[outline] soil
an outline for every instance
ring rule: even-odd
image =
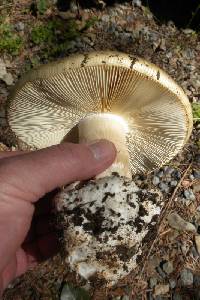
[[[0,134],[1,150],[8,151],[20,148],[8,125],[5,112],[9,94],[13,85],[25,71],[40,64],[45,63],[70,54],[98,50],[117,50],[141,57],[159,66],[175,79],[183,88],[192,104],[200,104],[200,34],[190,29],[177,29],[172,21],[165,24],[157,23],[150,11],[138,1],[134,1],[110,6],[104,6],[99,10],[95,8],[85,9],[74,7],[65,12],[61,12],[51,2],[43,14],[31,10],[32,1],[17,0],[0,2],[0,15],[6,16],[6,22],[13,26],[15,34],[21,37],[24,43],[17,55],[4,50],[1,55],[1,59],[6,67],[7,73],[11,75],[11,80],[0,80]],[[186,269],[191,271],[195,280],[200,275],[200,257],[197,251],[193,233],[178,231],[170,227],[166,217],[172,212],[177,212],[183,219],[192,223],[199,229],[198,216],[199,218],[200,197],[199,192],[195,192],[195,188],[200,182],[199,174],[200,166],[200,123],[195,120],[192,134],[188,142],[176,158],[168,165],[150,174],[138,175],[133,179],[141,188],[152,189],[155,176],[159,182],[157,187],[162,193],[165,203],[158,225],[158,232],[149,237],[149,242],[137,270],[135,270],[122,282],[111,290],[105,290],[97,289],[93,294],[93,299],[122,299],[126,295],[128,299],[197,299],[199,286],[194,279],[189,286],[183,284],[181,277],[182,271]],[[60,293],[63,283],[72,280],[62,258],[62,253],[34,268],[13,282],[5,292],[3,298],[5,300],[48,300],[55,300],[60,299]],[[32,28],[38,24],[45,24],[57,18],[62,24],[72,19],[78,24],[78,34],[69,39],[67,48],[57,49],[53,52],[45,52],[44,43],[35,44],[32,39]],[[163,294],[155,295],[155,288],[158,284],[171,286]],[[169,261],[173,263],[173,271],[169,274],[165,273],[162,267],[164,263]],[[86,29],[81,30],[91,18],[95,18],[95,22]],[[186,197],[188,189],[194,193],[195,201]],[[151,285],[152,278],[157,278],[155,286]],[[173,288],[170,283],[173,279],[175,283]],[[58,32],[58,44],[61,38]],[[173,171],[168,173],[170,167]]]

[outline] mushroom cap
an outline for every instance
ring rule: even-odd
[[[71,56],[57,62],[41,66],[25,75],[18,83],[11,94],[8,106],[8,119],[11,129],[19,140],[31,147],[38,149],[60,143],[71,130],[75,126],[83,119],[91,114],[110,113],[120,116],[126,120],[129,128],[127,135],[127,147],[129,152],[131,169],[133,173],[142,172],[156,168],[166,163],[176,155],[187,141],[192,131],[192,112],[188,98],[174,80],[158,67],[140,58],[119,52],[105,51],[107,52],[96,52]]]

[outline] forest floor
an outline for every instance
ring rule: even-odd
[[[111,7],[104,6],[100,11],[95,8],[87,9],[78,8],[74,5],[66,12],[58,11],[54,5],[45,1],[39,1],[34,6],[31,0],[18,0],[8,1],[0,0],[0,140],[2,150],[14,150],[18,148],[17,142],[10,132],[7,122],[5,110],[8,96],[13,85],[23,73],[39,65],[73,53],[80,53],[97,50],[116,50],[139,56],[161,67],[179,83],[187,94],[193,108],[194,120],[194,128],[189,141],[180,154],[168,165],[150,174],[133,178],[140,187],[160,189],[165,203],[158,226],[158,232],[155,240],[147,247],[146,256],[143,261],[143,266],[134,271],[124,282],[111,290],[96,291],[92,299],[117,299],[121,300],[138,299],[158,300],[171,299],[175,300],[200,299],[200,245],[197,237],[200,232],[200,88],[200,37],[198,33],[190,29],[177,29],[172,22],[165,24],[160,24],[153,16],[147,7],[143,7],[138,0],[131,3],[117,4]],[[60,299],[60,293],[63,285],[66,281],[67,271],[61,256],[57,256],[42,264],[15,281],[4,293],[3,300],[52,300]],[[195,226],[196,233],[183,230],[181,223],[175,226],[170,226],[175,212],[185,220]],[[85,288],[90,289],[89,284]]]

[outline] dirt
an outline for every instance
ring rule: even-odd
[[[0,14],[6,16],[8,22],[14,26],[20,22],[24,23],[24,30],[16,32],[24,41],[24,46],[16,56],[5,51],[1,55],[6,66],[7,72],[11,74],[14,82],[28,69],[55,59],[72,53],[106,49],[123,51],[132,55],[137,55],[161,67],[179,83],[185,91],[191,103],[200,103],[200,37],[198,33],[190,30],[177,29],[172,22],[165,24],[157,23],[148,9],[140,5],[131,6],[131,3],[119,4],[99,10],[95,9],[79,9],[78,16],[76,10],[64,13],[59,12],[53,5],[48,8],[43,15],[33,15],[30,9],[31,1],[16,1],[4,2],[0,6]],[[158,232],[155,239],[149,237],[149,245],[145,251],[146,257],[141,259],[138,269],[133,271],[120,285],[108,291],[99,289],[94,292],[93,299],[121,299],[116,297],[126,295],[131,299],[153,299],[154,288],[149,287],[149,278],[156,277],[159,284],[168,284],[170,279],[174,279],[176,283],[175,287],[165,294],[163,299],[172,299],[177,292],[185,300],[194,298],[198,290],[194,283],[191,287],[183,287],[180,280],[180,273],[185,268],[191,270],[194,275],[200,274],[200,255],[192,255],[192,250],[195,246],[193,234],[185,232],[178,232],[169,227],[166,216],[175,211],[186,220],[195,223],[200,200],[199,192],[195,194],[195,201],[187,201],[184,196],[184,191],[194,186],[200,180],[194,176],[194,172],[200,170],[200,123],[196,121],[189,141],[180,153],[169,165],[180,173],[176,187],[170,187],[167,193],[161,190],[166,203],[159,221]],[[63,282],[72,280],[62,258],[62,253],[58,255],[17,279],[5,292],[3,298],[5,300],[34,300],[38,299],[47,300],[54,300],[59,299],[60,291]],[[55,54],[45,57],[42,44],[37,45],[31,42],[31,28],[37,24],[42,24],[57,17],[63,22],[69,18],[75,18],[79,26],[92,17],[99,18],[97,22],[82,33],[70,41],[74,41],[74,46]],[[0,133],[1,151],[14,150],[19,148],[14,135],[9,129],[5,114],[5,110],[12,85],[10,86],[0,80]],[[173,273],[164,277],[158,274],[157,269],[163,261],[173,261]],[[152,182],[155,172],[134,178],[140,183],[141,187],[152,188]],[[157,170],[156,176],[162,170]],[[159,181],[164,182],[164,176]],[[125,249],[121,249],[124,255]]]

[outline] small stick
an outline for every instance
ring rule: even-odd
[[[192,161],[184,172],[183,175],[177,185],[172,194],[172,195],[169,200],[165,208],[162,213],[161,218],[159,223],[157,236],[153,242],[147,255],[141,272],[140,275],[141,276],[143,272],[146,265],[146,263],[156,242],[158,237],[160,228],[163,220],[167,211],[175,197],[177,192],[180,187],[182,182],[185,178],[190,168],[191,168],[192,163]]]

